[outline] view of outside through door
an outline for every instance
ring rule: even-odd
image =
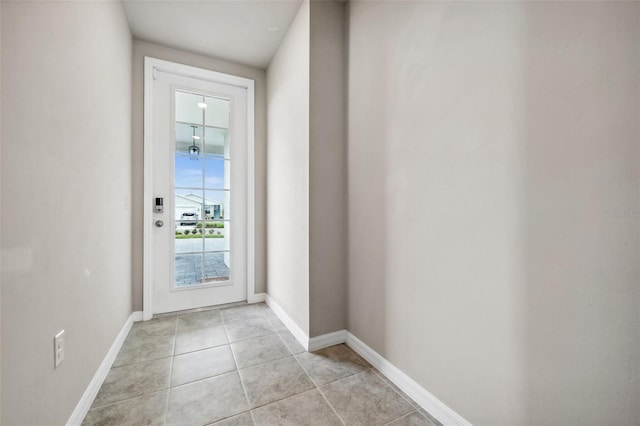
[[[228,281],[230,273],[230,173],[229,142],[230,100],[175,90],[175,184],[174,188],[175,246],[175,287],[182,288],[195,285]]]

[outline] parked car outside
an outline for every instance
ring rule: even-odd
[[[195,225],[197,224],[197,220],[198,218],[196,213],[190,212],[186,212],[181,215],[180,222],[180,226],[184,226]]]

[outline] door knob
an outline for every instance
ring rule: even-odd
[[[160,226],[161,228],[164,224],[162,220],[156,220],[155,222],[155,226],[160,228]]]

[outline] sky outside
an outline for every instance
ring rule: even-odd
[[[202,188],[203,182],[203,174],[205,179],[204,183],[205,189],[230,189],[227,182],[227,188],[224,187],[224,168],[229,166],[229,161],[218,155],[209,155],[201,156],[197,160],[191,159],[188,155],[176,154],[175,159],[175,187]],[[201,158],[204,157],[204,162]]]

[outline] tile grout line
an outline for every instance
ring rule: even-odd
[[[162,392],[162,391],[166,389],[162,389],[155,391],[150,394],[146,394],[140,395],[122,400],[116,401],[117,402],[112,402],[107,404],[94,407],[92,405],[89,411],[100,409],[104,409],[104,408],[123,403],[135,400],[144,398],[146,395],[150,395],[154,393]]]
[[[297,358],[295,355],[294,357],[293,357],[310,379],[320,394],[331,409],[341,422],[342,424],[346,426],[346,423],[342,418],[337,412],[333,406],[326,397],[316,382],[310,375],[303,365],[302,364]]]
[[[182,315],[176,315],[174,318],[174,326],[171,361],[167,362],[165,357],[158,358],[151,360],[141,361],[121,366],[134,365],[145,362],[159,361],[163,360],[164,365],[169,364],[169,384],[168,388],[158,390],[123,400],[114,402],[98,408],[120,404],[129,401],[135,401],[130,403],[136,405],[140,402],[134,400],[142,400],[145,396],[165,391],[166,390],[164,413],[161,424],[169,426],[168,412],[171,412],[170,396],[175,388],[185,386],[202,381],[208,380],[212,378],[232,373],[232,371],[174,386],[172,386],[172,381],[173,369],[175,366],[175,359],[177,356],[196,353],[216,348],[222,349],[223,346],[228,346],[235,364],[235,371],[238,375],[248,408],[233,415],[218,419],[213,423],[224,421],[237,416],[245,416],[248,412],[252,424],[256,425],[256,419],[254,411],[259,410],[265,407],[281,403],[286,400],[311,392],[316,389],[343,426],[347,424],[338,413],[314,378],[310,376],[309,371],[313,370],[313,364],[307,369],[302,362],[305,351],[295,354],[291,347],[287,343],[283,335],[288,330],[278,331],[270,319],[271,310],[268,308],[260,308],[260,314],[269,330],[269,334],[246,338],[231,343],[228,329],[235,324],[247,323],[247,321],[260,320],[259,316],[239,319],[230,312],[231,318],[225,319],[222,315],[222,310],[218,310],[219,312],[222,327],[227,340],[226,344],[208,347],[180,354],[175,353],[177,346],[177,333]],[[309,379],[312,384],[312,388],[283,397],[270,402],[253,407],[249,403],[248,392],[241,375],[240,370],[263,366],[272,363],[283,362],[291,356]],[[236,354],[231,344],[246,342],[253,340],[266,339],[283,344],[288,353],[286,356],[246,367],[240,368],[238,362],[238,356],[243,353]],[[393,394],[396,394],[410,405],[410,410],[396,418],[385,423],[386,426],[412,415],[416,414],[424,418],[428,421],[432,421],[428,413],[423,411],[416,403],[401,391],[379,371],[367,362],[364,370],[329,382],[322,385],[322,387],[328,387],[333,384],[364,374],[368,371],[373,372],[373,377],[377,378],[380,385],[389,387],[393,390]],[[270,337],[276,334],[277,338]],[[240,317],[244,316],[241,311]],[[256,359],[253,357],[246,359]],[[253,344],[247,347],[253,347]],[[249,314],[253,314],[253,310]]]
[[[241,375],[239,371],[240,371],[236,357],[232,347],[231,348],[231,343],[224,316],[221,311],[221,316],[223,324],[229,347],[229,349],[232,354],[236,368],[236,372],[240,381],[247,404],[249,411],[251,408],[248,397],[248,394]]]
[[[383,425],[383,426],[387,426],[410,415],[414,413],[418,413],[418,411],[414,409],[414,410],[388,422]]]
[[[240,378],[246,396],[246,389],[239,373],[240,369],[238,369],[236,363],[236,370],[229,371],[212,376],[204,377],[199,379],[173,386],[171,386],[171,382],[167,388],[157,390],[151,393],[137,396],[114,402],[94,408],[103,408],[107,406],[113,405],[132,400],[141,398],[147,395],[165,390],[169,391],[173,389],[178,388],[200,382],[231,373],[237,372]],[[269,363],[281,361],[288,358],[294,358],[304,371],[318,390],[320,388],[315,381],[308,373],[297,358],[295,354],[287,355],[287,356],[252,366],[243,368],[241,369],[249,369],[255,367],[262,366]],[[314,389],[310,389],[285,397],[249,409],[235,415],[241,414],[247,411],[269,405],[300,394],[310,391]],[[340,379],[327,383],[321,386],[326,386],[350,378],[369,370],[363,370],[363,371],[349,375]],[[220,345],[213,348],[219,348],[223,346],[228,346],[234,358],[234,362],[237,362],[229,343],[225,345]],[[173,359],[170,369],[170,374],[172,373],[173,363]],[[417,408],[413,407],[416,412]]]
[[[164,426],[166,425],[168,408],[169,404],[169,402],[171,389],[170,387],[167,391],[167,393],[165,399],[165,411],[162,419],[162,423],[160,423]]]
[[[166,425],[169,410],[169,406],[171,391],[172,387],[171,386],[173,370],[173,366],[175,358],[175,353],[177,337],[177,333],[179,321],[178,316],[176,316],[175,322],[173,343],[173,347],[172,351],[173,355],[171,358],[171,362],[169,374],[169,387],[167,395],[167,399],[163,419],[163,425]]]
[[[153,362],[171,358],[169,373],[169,383],[166,388],[154,390],[153,392],[145,392],[142,394],[95,407],[91,406],[89,410],[100,409],[144,398],[145,396],[161,392],[166,390],[167,394],[165,401],[165,406],[163,420],[163,424],[166,424],[169,407],[169,401],[172,389],[178,387],[205,380],[225,374],[231,374],[233,371],[197,380],[179,385],[172,386],[171,380],[173,372],[174,361],[176,356],[184,355],[219,347],[225,346],[224,344],[187,352],[180,354],[175,353],[177,342],[177,333],[180,317],[190,314],[219,311],[227,340],[226,345],[228,345],[236,364],[236,372],[239,372],[236,360],[230,345],[228,333],[224,319],[222,316],[221,309],[217,308],[213,309],[206,309],[196,312],[181,314],[171,314],[156,316],[152,319],[158,319],[171,318],[175,321],[174,330],[172,334],[172,346],[171,355],[139,361],[130,362],[110,369],[112,370],[139,364]],[[264,309],[260,309],[262,315],[275,334],[281,338],[266,317]],[[246,390],[240,376],[241,382],[245,396],[248,402]],[[248,412],[252,409],[248,409],[235,415],[239,415]],[[238,321],[242,322],[255,318],[248,318]],[[266,335],[257,337],[264,337],[272,335],[271,333]],[[238,340],[238,342],[249,340],[249,339]],[[285,341],[285,347],[290,350]],[[213,328],[217,326],[205,328]]]
[[[291,395],[280,398],[275,400],[255,407],[250,410],[250,411],[254,411],[262,408],[268,406],[287,400],[287,399],[295,397],[312,391],[318,389],[314,387],[315,388],[308,389]]]
[[[168,391],[171,387],[170,381],[167,388],[157,389],[151,392],[147,392],[145,391],[140,395],[135,396],[112,402],[103,405],[95,406],[91,405],[88,411],[95,409],[101,409],[110,406],[130,401],[141,398],[145,396],[160,392],[166,389]],[[109,374],[113,369],[117,370],[122,368],[144,363],[148,363],[157,361],[172,357],[174,356],[172,355],[167,356],[129,363],[121,365],[116,367],[111,367],[109,370]],[[175,344],[175,328],[174,330],[174,346]],[[127,336],[128,339],[131,330]],[[100,388],[102,390],[102,384]],[[120,353],[118,351],[118,356]]]
[[[299,364],[317,390],[317,386],[306,370],[302,367],[289,346],[280,335],[280,333],[276,330],[267,317],[269,312],[273,313],[270,308],[267,310],[259,308],[262,312],[262,314],[267,323],[271,328],[274,334],[281,340],[285,347],[290,353],[290,355],[279,359],[269,361],[249,367],[243,368],[244,370],[273,362],[281,361],[290,357],[294,359]],[[250,407],[248,411],[249,411],[252,420],[255,425],[255,420],[253,416],[253,411],[256,409],[273,404],[277,403],[284,400],[313,390],[314,388],[307,390],[272,401],[255,407]],[[248,401],[248,395],[238,368],[238,373]],[[253,337],[258,338],[269,336],[273,334],[267,334],[268,335]],[[232,343],[236,343],[252,339],[251,338]],[[225,331],[226,329],[226,321],[225,323]],[[231,346],[231,342],[228,344]],[[267,311],[267,313],[263,312]],[[235,360],[235,353],[234,358]]]
[[[230,374],[234,372],[237,374],[241,384],[247,405],[248,409],[239,413],[234,414],[220,419],[215,420],[212,424],[228,419],[232,417],[240,415],[246,412],[250,412],[251,408],[248,399],[248,395],[241,376],[239,372],[239,368],[235,354],[231,346],[229,335],[224,317],[220,311],[221,318],[227,339],[227,344],[234,360],[235,367],[236,367],[235,371],[222,374]],[[196,381],[189,383],[195,383]],[[217,377],[216,375],[212,377]],[[208,379],[202,379],[207,380]],[[253,423],[253,417],[252,420]]]
[[[173,355],[174,357],[179,356],[192,354],[203,351],[218,348],[229,344],[228,342],[222,344],[204,347],[204,348],[181,353],[178,353]],[[214,328],[216,327],[211,327]]]
[[[288,350],[292,357],[293,356],[295,359],[295,355],[291,349],[284,340],[281,335],[277,332],[276,333],[276,334],[280,340],[284,345],[287,350]]]
[[[169,355],[167,356],[163,356],[156,358],[154,358],[146,359],[142,361],[137,361],[129,363],[114,367],[110,367],[112,368],[109,370],[115,369],[119,369],[124,367],[128,367],[134,365],[150,362],[168,358],[175,356],[173,355]]]
[[[248,411],[253,425],[255,426],[256,423],[255,420],[253,413],[253,410],[250,410]]]
[[[388,386],[402,398],[411,405],[414,410],[418,412],[419,404],[416,408],[417,403],[409,398],[408,395],[406,396],[397,389],[396,390],[395,384],[391,386],[389,379],[388,379],[382,375],[383,374],[373,367],[369,369],[377,376],[384,381],[387,386]],[[409,412],[407,415],[410,414]]]
[[[264,362],[247,367],[239,368],[237,364],[237,359],[234,352],[232,346],[231,348],[232,343],[228,343],[216,346],[195,351],[183,354],[175,355],[178,357],[184,355],[203,351],[213,349],[221,348],[228,345],[234,359],[234,363],[236,364],[236,369],[231,371],[224,372],[210,376],[205,377],[201,378],[188,382],[179,384],[171,387],[175,388],[199,382],[223,375],[232,373],[237,372],[255,367],[264,365],[273,362],[280,361],[284,359],[289,357],[293,357],[294,355],[290,353],[290,354],[283,357]],[[257,337],[255,339],[274,335],[276,333]],[[245,342],[250,339],[245,340],[233,343]],[[285,343],[285,348],[290,351],[286,345]]]
[[[185,385],[194,383],[231,373],[235,371],[237,372],[255,367],[261,366],[269,363],[282,360],[286,358],[294,356],[295,355],[289,354],[279,358],[263,362],[253,365],[245,367],[239,368],[237,364],[237,359],[230,344],[228,343],[226,344],[220,345],[204,349],[183,354],[176,355],[176,358],[180,356],[208,350],[221,348],[228,345],[236,364],[235,370],[228,371],[197,379],[193,380],[189,382],[181,383],[170,387],[173,388],[180,387]],[[285,349],[290,350],[286,346],[285,344]],[[260,337],[266,337],[265,335]]]
[[[289,354],[282,357],[263,362],[256,364],[240,368],[238,368],[238,371],[243,370],[249,369],[255,367],[262,366],[269,363],[277,361],[280,361],[289,357],[294,356],[291,354]],[[290,350],[286,347],[285,345],[285,349]]]
[[[232,343],[230,342],[229,345],[233,355],[236,363],[239,378],[243,387],[249,408],[249,412],[252,420],[255,423],[252,412],[255,409],[271,404],[275,403],[296,395],[307,391],[302,392],[282,398],[278,400],[254,407],[249,403],[248,394],[240,373],[240,368],[238,367],[236,358],[232,348],[231,347]],[[287,358],[289,356],[269,361],[249,367],[243,368],[245,369],[252,368],[260,365],[264,365],[273,362],[280,361]],[[273,332],[273,334],[277,335],[281,341],[282,339],[269,321],[266,317],[266,314],[262,313],[263,316],[267,323],[271,328]],[[242,341],[246,341],[255,338],[259,338],[273,335],[271,333],[266,335],[246,339],[233,343],[237,343]],[[295,357],[292,352],[283,340],[285,348],[292,354],[290,355],[295,361]],[[223,317],[223,321],[225,325],[225,332],[226,330],[226,324]],[[314,385],[316,385],[310,377],[309,377]]]
[[[280,331],[276,331],[276,333],[285,344],[294,356],[302,353],[307,352],[303,347],[303,352],[294,353],[290,345],[286,342],[282,336],[283,333],[290,333],[295,340],[295,335],[294,337],[288,329],[286,330]],[[297,341],[296,339],[296,343],[302,347]]]

